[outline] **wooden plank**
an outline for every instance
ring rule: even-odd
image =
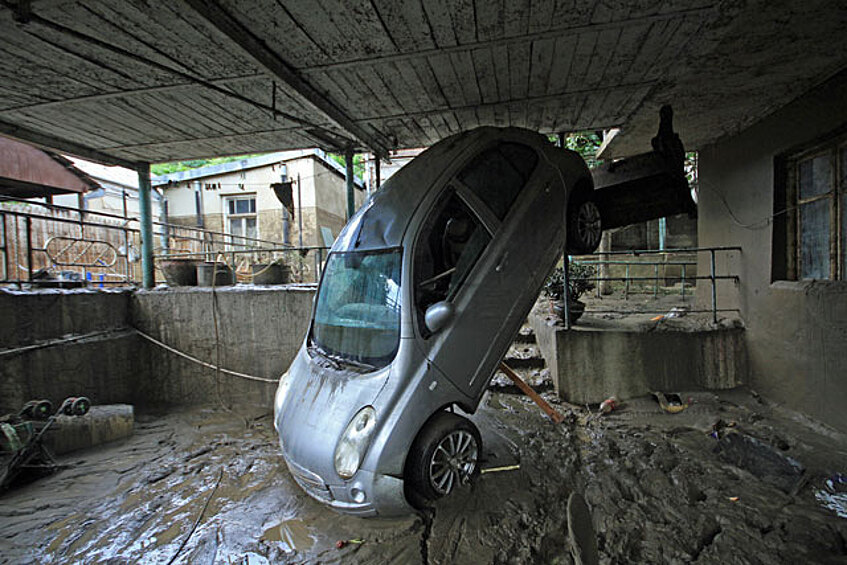
[[[497,84],[497,101],[504,101],[509,100],[510,96],[509,67],[508,68],[509,52],[507,46],[497,46],[491,50],[492,65],[494,70],[495,80]]]
[[[416,1],[397,2],[396,0],[371,0],[381,19],[385,24],[398,50],[406,52],[435,47],[434,39],[430,30],[426,14],[420,2]]]
[[[348,40],[346,29],[338,29],[330,15],[319,1],[313,2],[290,2],[285,4],[285,9],[291,17],[297,23],[304,33],[308,35],[327,56],[332,61],[349,59],[354,54],[360,54],[364,52],[353,37]],[[237,12],[239,8],[232,6],[233,10]]]
[[[386,110],[385,112],[393,114],[403,113],[403,109],[392,90],[386,84],[377,68],[371,67],[364,67],[357,70],[347,71],[348,79],[352,81],[352,75],[357,76],[359,80],[358,84],[365,88],[369,89],[372,93],[371,97],[363,97],[360,108],[370,109],[374,102]]]
[[[578,35],[571,35],[556,40],[554,52],[546,95],[564,92],[569,86],[570,69],[574,58]]]
[[[646,36],[639,47],[638,53],[632,63],[625,79],[626,82],[631,82],[640,79],[646,75],[665,42],[672,32],[679,25],[679,21],[662,20],[651,24]]]
[[[622,28],[620,36],[614,49],[614,52],[605,71],[605,77],[602,79],[604,84],[622,84],[639,50],[641,45],[646,38],[649,31],[649,25]]]
[[[484,103],[492,103],[500,100],[500,96],[496,79],[497,71],[493,63],[491,50],[487,49],[477,49],[472,52],[473,65],[476,73],[476,78],[478,82],[482,101]]]
[[[473,61],[470,52],[466,52],[451,54],[449,58],[455,70],[456,77],[459,77],[460,85],[463,95],[464,104],[479,104],[481,101],[481,96],[477,80],[476,72],[473,65]]]
[[[621,29],[608,29],[599,33],[584,80],[585,84],[590,87],[598,86],[601,82],[605,74],[606,69],[611,59],[621,33]]]
[[[585,81],[585,76],[588,71],[595,45],[597,41],[597,33],[590,32],[582,34],[578,37],[569,79],[568,90],[582,90],[588,86]]]
[[[449,0],[421,0],[423,5],[424,10],[431,29],[436,48],[448,46],[454,46],[459,44],[456,35],[451,16],[452,2]]]
[[[479,9],[474,0],[453,0],[449,3],[452,14],[452,18],[455,35],[459,44],[471,44],[479,40],[477,25],[477,16]]]
[[[564,417],[559,413],[525,382],[510,368],[502,361],[499,365],[499,369],[509,378],[528,396],[541,408],[554,423],[559,424],[564,421]]]
[[[334,23],[335,29],[340,31],[348,44],[346,54],[347,58],[356,58],[363,55],[372,56],[382,54],[398,53],[390,35],[370,2],[338,2],[331,0],[312,0],[312,4],[322,4],[331,21]],[[315,30],[324,33],[329,30]]]
[[[431,107],[447,107],[447,99],[440,87],[439,83],[433,72],[427,59],[418,59],[420,60],[410,61],[407,65],[399,64],[398,67],[404,67],[411,68],[417,76],[423,88],[426,92],[430,100]]]
[[[508,57],[508,72],[510,84],[510,100],[524,99],[527,95],[529,83],[529,73],[531,65],[531,61],[530,44],[520,44],[509,50]]]
[[[462,106],[464,102],[463,94],[459,84],[459,79],[456,74],[448,55],[436,55],[427,57],[431,69],[437,80],[439,87],[444,94],[448,107],[454,107]]]
[[[555,45],[555,40],[551,39],[543,39],[532,43],[530,64],[529,69],[529,82],[527,96],[540,96],[547,93],[549,78],[553,65],[553,60]]]
[[[531,0],[509,0],[504,3],[504,12],[503,37],[513,37],[525,35],[529,32],[529,20],[531,12]]]
[[[297,22],[286,4],[272,0],[251,0],[251,10],[243,10],[243,0],[221,0],[222,4],[229,13],[238,15],[238,17],[247,28],[252,30],[267,43],[269,47],[294,66],[298,68],[309,65],[321,64],[331,60],[326,50]]]
[[[395,89],[403,107],[408,111],[423,110],[432,109],[436,107],[429,93],[421,81],[417,73],[415,68],[410,65],[397,65],[393,63],[385,66],[385,67],[394,78],[391,82],[391,86]]]
[[[476,4],[477,38],[480,41],[490,41],[504,37],[504,19],[505,15],[504,0],[486,0]]]
[[[555,0],[531,0],[529,12],[528,32],[532,34],[545,31],[549,28],[553,20],[553,16],[555,8]]]
[[[644,76],[648,80],[654,80],[658,79],[666,74],[671,66],[679,62],[684,55],[687,47],[692,40],[698,36],[703,26],[703,22],[693,18],[685,18],[678,21],[679,24],[673,33],[667,40],[663,47]]]

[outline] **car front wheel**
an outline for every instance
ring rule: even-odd
[[[451,493],[462,484],[468,483],[479,470],[479,462],[482,446],[480,435],[475,425],[465,418],[452,413],[442,412],[432,417],[413,443],[407,463],[406,472],[411,501],[418,504],[433,501]]]

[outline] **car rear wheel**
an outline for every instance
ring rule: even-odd
[[[482,442],[477,428],[467,419],[452,413],[442,412],[432,417],[413,443],[407,462],[406,470],[407,492],[412,503],[420,506],[452,493],[461,485],[469,482],[479,471],[479,461],[482,450]]]
[[[602,235],[602,221],[600,209],[595,201],[587,194],[577,194],[571,201],[568,207],[567,230],[567,250],[569,254],[580,255],[593,253],[599,245]]]

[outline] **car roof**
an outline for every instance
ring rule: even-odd
[[[523,143],[538,149],[549,143],[542,134],[519,128],[481,127],[448,137],[423,152],[385,182],[357,212],[344,228],[333,246],[332,251],[358,251],[382,249],[400,246],[405,232],[417,209],[431,191],[439,188],[438,183],[451,164],[470,150],[483,148],[497,141],[510,141]]]

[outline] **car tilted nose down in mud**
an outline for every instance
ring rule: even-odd
[[[479,471],[482,448],[479,431],[469,420],[450,410],[454,406],[469,414],[475,412],[490,379],[531,308],[547,276],[566,246],[571,253],[590,253],[599,242],[602,226],[591,174],[579,154],[553,146],[544,136],[526,130],[484,127],[447,138],[428,149],[387,181],[350,220],[331,249],[317,294],[308,336],[288,371],[281,377],[275,400],[275,421],[285,462],[297,482],[312,497],[340,511],[363,516],[405,514],[415,506],[449,494]]]
[[[275,420],[283,456],[294,478],[308,494],[340,511],[364,516],[405,514],[412,510],[407,499],[417,503],[447,495],[478,471],[482,449],[479,431],[469,420],[447,410],[455,405],[469,414],[475,410],[494,371],[532,305],[546,277],[564,248],[568,196],[593,189],[590,173],[579,155],[555,147],[539,134],[517,129],[482,128],[445,139],[416,158],[384,184],[348,223],[331,249],[317,295],[309,332],[295,360],[280,381],[275,400]]]

